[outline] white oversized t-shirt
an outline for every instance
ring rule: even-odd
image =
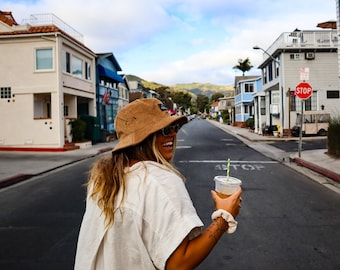
[[[88,197],[86,208],[79,235],[75,264],[75,270],[104,270],[119,269],[123,270],[146,269],[164,269],[168,258],[189,233],[192,239],[199,233],[203,224],[196,212],[182,179],[162,165],[153,161],[137,162],[127,170],[126,189],[123,203],[116,208],[114,222],[111,227],[105,229],[104,217],[94,200]],[[123,194],[119,194],[116,201],[120,202]]]

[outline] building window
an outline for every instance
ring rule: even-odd
[[[90,63],[86,62],[85,63],[85,77],[87,80],[91,80],[91,67]]]
[[[47,48],[45,49],[36,49],[36,70],[49,70],[53,69],[53,52],[52,48]]]
[[[265,101],[265,97],[262,97],[261,95],[260,104],[260,111],[261,115],[266,115]]]
[[[63,53],[63,62],[62,64],[63,68],[63,72],[70,73],[71,73],[71,69],[70,65],[71,67],[70,58],[70,53],[65,51]]]
[[[245,91],[246,93],[253,92],[254,92],[254,84],[252,84],[246,83],[245,86]]]
[[[244,113],[247,114],[249,113],[249,106],[248,105],[244,105]]]
[[[290,100],[290,111],[296,111],[296,97],[295,95],[291,95]],[[292,93],[294,93],[293,91]]]
[[[235,90],[235,95],[239,95],[240,93],[240,85],[238,84]]]
[[[79,58],[75,56],[72,56],[72,60],[71,64],[72,68],[71,73],[76,76],[82,78],[83,78],[83,61]]]
[[[271,61],[268,66],[268,80],[271,81],[273,80],[273,66]]]
[[[300,60],[300,54],[298,53],[294,53],[290,54],[290,60]]]
[[[43,93],[41,94],[34,94],[34,119],[42,119],[51,118],[51,94],[49,93]]]
[[[237,114],[241,114],[241,106],[235,106],[235,113]]]
[[[339,91],[337,90],[327,90],[327,99],[339,99],[340,95],[339,97]]]
[[[275,104],[279,104],[280,102],[280,93],[277,91],[272,91],[272,102],[270,103]]]
[[[0,98],[3,99],[7,99],[11,98],[11,87],[0,87]]]
[[[279,73],[280,57],[278,57],[280,56],[276,57],[275,66],[275,73],[276,71],[275,76],[276,78],[279,77],[280,74]]]
[[[304,106],[304,111],[316,111],[317,109],[317,91],[313,91],[313,93],[311,97],[307,99],[303,102]],[[301,111],[301,99],[297,98],[294,95],[295,102],[295,106],[297,112]],[[292,107],[291,110],[292,111],[293,111]],[[293,97],[292,98],[293,100]]]
[[[263,84],[266,84],[267,82],[267,71],[265,67],[262,71],[263,71],[263,75],[262,73],[263,77]]]

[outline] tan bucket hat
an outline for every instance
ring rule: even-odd
[[[187,123],[188,121],[186,116],[171,116],[168,112],[168,108],[159,100],[155,98],[146,98],[144,99],[138,99],[130,103],[126,106],[119,110],[115,120],[115,127],[119,142],[113,150],[113,152],[131,146],[136,145],[144,140],[150,135],[170,125],[175,122],[181,126]]]

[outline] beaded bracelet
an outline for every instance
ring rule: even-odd
[[[235,232],[237,228],[237,224],[238,224],[233,217],[228,211],[221,209],[219,209],[213,212],[211,217],[213,221],[217,218],[220,217],[222,217],[228,224],[228,229],[225,231],[229,234],[231,234]]]

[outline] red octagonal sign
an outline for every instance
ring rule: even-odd
[[[308,83],[304,82],[300,82],[296,87],[295,91],[295,95],[299,97],[301,99],[307,99],[312,95],[313,91],[312,90],[312,86]]]

